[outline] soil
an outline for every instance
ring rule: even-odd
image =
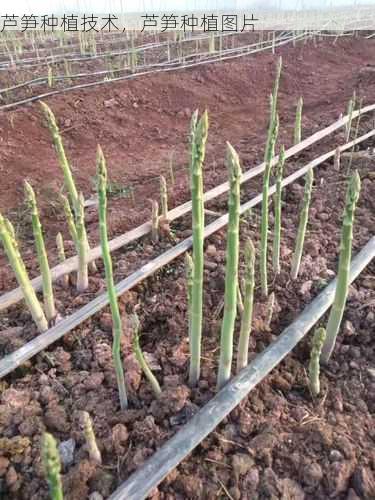
[[[40,436],[47,429],[62,446],[64,491],[67,499],[104,499],[214,395],[224,284],[226,230],[209,237],[205,247],[205,302],[202,377],[196,390],[186,386],[188,359],[186,297],[183,259],[178,259],[119,299],[125,332],[122,348],[130,399],[130,410],[120,412],[111,355],[112,325],[108,308],[102,311],[1,381],[0,420],[0,494],[3,498],[37,500],[49,497],[40,457]],[[375,410],[375,356],[372,335],[375,322],[375,267],[373,262],[351,286],[342,329],[332,360],[322,374],[322,395],[314,400],[308,389],[306,372],[311,338],[305,339],[150,496],[154,499],[215,498],[252,499],[375,499],[375,467],[373,415]],[[157,195],[157,174],[166,173],[170,149],[174,149],[180,170],[170,203],[175,206],[188,199],[188,186],[182,170],[187,161],[186,134],[188,116],[195,107],[209,107],[211,120],[205,188],[224,180],[224,140],[230,139],[239,150],[245,169],[261,161],[266,123],[267,95],[272,86],[274,58],[265,55],[173,75],[148,78],[107,88],[106,95],[89,91],[50,101],[62,124],[68,117],[80,125],[63,135],[76,169],[75,174],[86,195],[90,192],[89,176],[94,174],[94,150],[97,139],[104,145],[114,178],[121,176],[126,157],[127,183],[138,183],[134,208],[126,198],[111,201],[112,232],[117,233],[149,218],[146,200]],[[298,280],[290,282],[290,265],[303,189],[303,180],[285,188],[283,209],[282,272],[275,278],[270,270],[270,291],[275,291],[276,301],[270,329],[266,324],[267,306],[256,291],[250,358],[263,350],[298,314],[336,273],[341,219],[347,179],[347,160],[343,160],[339,174],[328,161],[317,169],[304,255]],[[282,51],[285,69],[280,96],[283,142],[290,144],[296,96],[305,96],[304,136],[338,117],[355,87],[367,103],[373,102],[375,87],[371,81],[364,83],[357,77],[373,50],[371,41],[355,39],[299,47]],[[9,173],[0,200],[4,207],[16,206],[18,187],[25,176],[36,184],[47,177],[56,179],[55,190],[62,182],[37,105],[15,111],[13,137],[10,124],[3,120],[1,160]],[[189,218],[172,223],[174,242],[165,237],[155,246],[147,238],[114,254],[115,276],[119,280],[190,233]],[[363,182],[354,231],[353,252],[359,250],[375,232],[375,190],[373,166],[369,161],[354,159],[351,168],[358,168]],[[37,334],[28,314],[20,303],[1,316],[0,353],[12,352]],[[164,391],[157,401],[133,357],[128,316],[136,307],[141,321],[141,345]],[[105,290],[102,262],[98,262],[98,274],[91,277],[89,293],[80,295],[56,286],[57,308],[64,317]],[[103,459],[102,466],[90,461],[80,425],[81,410],[89,411]],[[258,247],[259,209],[255,209],[241,219],[241,245],[249,235]],[[51,213],[46,202],[42,210],[50,242],[61,223],[58,213]],[[288,173],[324,150],[320,145],[287,164]],[[27,230],[23,241],[30,269],[37,274]],[[261,179],[254,179],[243,191],[244,201],[259,191]],[[221,212],[227,211],[225,197],[210,203],[209,208]],[[126,105],[125,95],[144,100],[141,109]],[[84,98],[87,122],[73,105]],[[97,225],[95,209],[89,211],[90,229]],[[13,283],[7,268],[3,272],[4,287]],[[103,99],[117,99],[113,108],[103,107]],[[39,164],[28,161],[32,154],[41,159]],[[160,132],[151,135],[155,125]],[[374,147],[372,140],[363,147]],[[335,139],[343,141],[342,132]]]

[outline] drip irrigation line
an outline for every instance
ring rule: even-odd
[[[0,378],[10,373],[16,368],[46,348],[109,304],[108,294],[105,292],[45,332],[41,334],[14,352],[4,357],[0,362]],[[117,296],[120,296],[184,253],[192,247],[192,237],[189,237],[141,267],[126,278],[120,281],[115,287]],[[296,172],[285,178],[282,182],[283,187],[287,186],[327,159],[334,156],[336,150],[333,150],[318,158]],[[228,212],[205,227],[204,234],[205,239],[226,226],[228,222]],[[262,192],[240,206],[240,215],[262,202]],[[269,190],[268,196],[274,194],[277,186],[273,185]],[[375,136],[375,129],[365,135],[368,137]]]
[[[69,75],[59,75],[53,76],[53,81],[55,82],[85,78],[92,78],[96,76],[100,76],[115,73],[129,72],[131,68],[127,67],[117,69],[109,69],[88,73],[80,73]],[[0,94],[6,94],[19,89],[30,86],[34,86],[48,83],[48,76],[41,76],[6,88],[0,89]],[[223,56],[241,51],[246,51],[250,54],[254,53],[248,49],[259,46],[258,42],[253,44],[241,46],[242,47],[231,48],[221,51],[214,51],[219,57],[225,55]],[[136,67],[141,70],[182,64],[181,63],[181,58],[175,58],[175,59],[162,62],[145,65],[140,65]],[[182,60],[197,58],[195,59],[200,59],[203,57],[211,56],[212,52],[207,52],[203,53],[195,53],[183,56]],[[261,43],[264,49],[268,48],[272,48],[272,42],[268,47],[269,41],[265,41]],[[285,35],[284,37],[279,37],[276,41],[288,39]],[[132,76],[135,76],[139,73],[135,72]]]
[[[111,52],[107,52],[83,55],[80,53],[75,53],[53,56],[55,55],[43,56],[43,60],[36,58],[32,58],[15,61],[14,64],[21,68],[31,68],[38,66],[63,63],[65,60],[69,62],[81,62],[103,58],[119,55],[124,55],[133,51],[142,52],[151,49],[162,47],[168,45],[168,42],[163,42],[158,43],[157,42],[142,45],[127,49],[125,51]],[[0,64],[0,71],[7,71],[12,64],[6,61],[5,64]],[[181,40],[180,42],[191,41],[191,39]],[[170,42],[174,44],[179,42]]]
[[[37,66],[46,66],[52,64],[57,64],[64,63],[64,61],[71,63],[78,62],[82,62],[130,54],[130,53],[135,52],[139,53],[154,49],[176,45],[179,46],[184,43],[188,43],[205,40],[209,40],[210,36],[205,35],[202,35],[191,38],[187,38],[179,41],[170,41],[146,44],[132,48],[128,48],[123,51],[101,53],[92,55],[71,54],[71,58],[64,56],[45,56],[42,61],[35,59],[36,62],[32,64],[23,64],[23,61],[16,61],[15,63],[17,67],[29,69]],[[6,66],[0,66],[0,71],[7,71],[11,65],[9,62]],[[234,33],[224,33],[218,36],[225,37],[234,35]],[[241,33],[237,33],[237,37],[241,35]],[[60,59],[54,59],[54,57],[60,57]]]
[[[327,127],[317,132],[285,151],[285,159],[290,158],[310,146],[329,135],[346,124],[350,116],[347,115]],[[128,244],[137,240],[151,231],[151,223],[147,222],[113,239],[109,243],[110,251],[112,252]],[[78,267],[78,258],[76,256],[66,259],[63,263],[51,268],[51,275],[53,282],[65,274],[75,271]],[[15,304],[23,299],[22,289],[18,287],[10,291],[3,293],[0,297],[0,312],[10,306]],[[190,212],[192,207],[191,200],[167,212],[168,214],[168,220],[172,221]],[[229,185],[227,181],[204,193],[204,202],[214,199],[228,191]],[[241,184],[262,173],[265,167],[265,162],[249,170],[242,175]],[[375,129],[368,133],[340,147],[341,151],[344,151],[374,135]],[[90,250],[88,257],[88,263],[101,257],[101,247],[98,246]],[[358,116],[375,110],[375,103],[352,113],[352,120]],[[42,286],[42,278],[39,276],[30,280],[35,291],[41,290]],[[335,149],[331,152],[318,158],[315,162],[320,160],[324,161],[335,154]],[[278,155],[271,160],[273,167],[278,161]]]
[[[56,45],[52,47],[35,47],[34,49],[26,50],[22,50],[22,56],[25,56],[27,54],[33,54],[48,51],[50,52],[54,50],[63,51],[55,56],[55,57],[67,55],[67,56],[74,55],[79,55],[79,53],[70,53],[64,54],[64,49],[74,49],[80,47],[80,43],[74,43],[61,46],[60,45]],[[118,33],[113,37],[106,40],[95,40],[95,45],[98,46],[104,45],[117,44],[123,42],[127,42],[131,39],[126,36],[120,38],[123,33]],[[31,62],[36,61],[39,59],[36,57],[28,57],[16,62]],[[9,57],[9,52],[1,52],[0,57]],[[9,61],[3,61],[0,65],[9,64]],[[58,38],[54,40],[58,42]],[[54,57],[52,55],[46,57]],[[41,55],[44,59],[45,56]],[[116,40],[115,38],[119,38]],[[19,40],[22,41],[22,39]]]
[[[170,68],[169,67],[151,70],[120,77],[77,85],[49,92],[28,98],[12,103],[0,106],[0,111],[4,111],[15,108],[21,105],[27,104],[61,94],[76,90],[80,90],[90,88],[96,86],[106,85],[110,83],[122,81],[157,73],[175,71],[193,68],[205,64],[209,64],[246,56],[269,49],[271,47],[262,47],[251,52],[245,52],[238,54],[222,57],[218,56],[214,58],[182,65]],[[303,39],[306,35],[298,35],[296,37],[281,41],[272,45],[272,46],[276,48],[291,42]]]
[[[150,492],[197,446],[214,430],[217,426],[250,392],[258,384],[284,359],[305,336],[330,307],[333,302],[337,281],[336,277],[303,311],[294,322],[281,332],[277,340],[273,342],[219,392],[180,430],[169,440],[126,481],[110,496],[108,500],[144,500]],[[375,256],[375,237],[372,237],[351,262],[349,280],[351,284],[366,267]]]

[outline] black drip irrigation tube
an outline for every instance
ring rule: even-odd
[[[336,287],[337,279],[336,277],[303,311],[297,319],[281,333],[279,337],[234,378],[208,403],[173,437],[166,443],[137,471],[112,494],[108,500],[142,500],[206,437],[249,393],[252,389],[268,375],[292,350],[329,308],[332,304]],[[375,257],[375,236],[373,236],[355,257],[352,262],[350,269],[350,284]]]

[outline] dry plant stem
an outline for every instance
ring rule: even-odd
[[[113,322],[113,342],[112,351],[117,381],[119,392],[120,404],[122,411],[128,408],[128,402],[123,367],[121,357],[121,346],[120,341],[122,334],[122,323],[117,298],[113,277],[112,266],[112,262],[108,243],[107,224],[107,195],[107,173],[104,155],[99,145],[98,147],[97,158],[98,199],[99,197],[99,216],[100,238],[108,292]]]
[[[203,166],[208,130],[208,116],[206,110],[198,122],[198,110],[192,115],[191,126],[191,157],[190,172],[192,204],[193,260],[193,277],[191,319],[190,354],[191,354],[189,374],[189,384],[194,387],[199,380],[200,374],[201,342],[202,327],[203,291],[204,243],[204,212],[203,189]]]
[[[354,104],[355,104],[353,99],[350,99],[349,104],[348,102],[347,114],[349,117],[346,127],[346,142],[349,142],[350,138],[351,129],[352,123],[352,116],[354,108]]]
[[[267,137],[264,160],[266,164],[263,177],[262,215],[261,216],[261,240],[260,263],[261,288],[263,296],[268,297],[267,261],[268,237],[268,207],[269,203],[268,198],[268,192],[270,179],[271,165],[271,161],[273,157],[278,133],[278,127],[277,106],[278,92],[282,66],[282,58],[280,57],[278,61],[274,86],[272,95],[270,97],[270,119]]]
[[[63,500],[63,493],[60,473],[61,469],[60,459],[55,440],[51,434],[45,433],[42,439],[41,452],[43,465],[46,477],[48,482],[50,494],[52,500]]]
[[[174,153],[172,152],[170,156],[169,165],[170,181],[172,186],[174,187],[175,185],[174,165]]]
[[[46,103],[40,102],[41,106],[46,117],[49,130],[51,134],[53,143],[55,147],[60,165],[63,172],[64,180],[67,189],[70,197],[70,202],[74,207],[78,200],[78,192],[75,185],[68,159],[67,159],[58,126],[54,115],[52,111]]]
[[[88,281],[88,251],[87,240],[85,239],[84,218],[84,198],[81,192],[78,199],[75,210],[76,216],[76,224],[78,252],[78,260],[77,283],[77,290],[80,292],[87,290],[89,284]]]
[[[304,193],[297,234],[295,248],[292,260],[291,271],[291,276],[294,281],[297,278],[299,271],[301,259],[303,251],[305,237],[308,220],[309,208],[311,197],[312,188],[313,182],[313,171],[311,168],[307,173],[305,179],[305,186]]]
[[[49,65],[48,70],[48,74],[47,78],[48,82],[48,86],[51,88],[53,85],[53,71],[51,67]]]
[[[224,313],[221,330],[220,349],[220,357],[217,384],[217,389],[220,390],[225,384],[230,379],[233,353],[233,337],[237,308],[238,274],[239,246],[240,195],[241,168],[237,153],[231,145],[227,142],[227,162],[229,173],[229,185],[230,183],[228,206],[228,222],[225,279]]]
[[[168,194],[166,180],[164,176],[160,176],[160,196],[161,214],[163,218],[163,219],[167,220],[168,212]]]
[[[255,249],[251,239],[248,239],[245,244],[245,253],[244,257],[245,261],[244,288],[243,286],[244,296],[244,308],[241,320],[241,324],[237,356],[237,368],[236,366],[237,373],[243,369],[248,363],[248,357],[249,339],[251,331],[251,327],[253,310],[253,303],[255,280]]]
[[[273,134],[267,146],[265,159],[266,163],[263,178],[262,206],[261,213],[261,240],[260,263],[260,272],[262,293],[264,297],[268,296],[267,258],[268,252],[268,239],[269,213],[269,202],[268,195],[271,169],[273,156],[278,133],[278,118],[276,114],[276,117],[272,124]],[[271,95],[271,110],[273,105],[273,99]]]
[[[58,254],[58,258],[60,263],[62,263],[66,260],[64,244],[63,238],[61,233],[59,232],[56,236],[56,243]],[[61,281],[62,285],[66,290],[69,286],[69,274],[66,274],[62,276]]]
[[[151,237],[153,242],[156,243],[159,241],[159,206],[157,201],[156,200],[152,200],[152,224]]]
[[[193,261],[188,251],[185,255],[185,271],[186,279],[187,293],[188,315],[188,331],[189,345],[191,342],[191,323],[192,313],[191,315],[192,304],[193,284],[194,270]]]
[[[92,421],[88,412],[82,410],[81,416],[84,433],[85,438],[90,460],[98,464],[102,463],[101,453],[97,445],[95,435],[93,428]]]
[[[43,286],[43,292],[44,308],[47,321],[49,322],[55,319],[56,313],[50,267],[49,264],[41,225],[34,191],[31,185],[25,180],[25,189],[26,201],[30,210],[33,232],[37,254],[37,257],[41,273]]]
[[[335,152],[334,161],[334,169],[335,171],[339,171],[340,169],[340,156],[341,152],[340,151],[340,147],[337,147]]]
[[[351,151],[347,169],[347,176],[351,175],[350,174],[353,158],[353,154],[355,149],[355,145],[353,145]],[[359,127],[361,119],[361,115],[359,114],[357,119],[356,124],[354,135],[354,140],[356,140],[358,136],[359,131]],[[360,111],[362,107],[362,99],[360,99],[359,104],[358,110]]]
[[[52,111],[46,103],[41,102],[41,105],[47,120],[48,127],[50,131],[55,149],[56,150],[60,166],[62,170],[65,184],[69,194],[69,202],[72,204],[74,211],[79,203],[79,198],[78,193],[72,174],[68,159],[67,158],[55,116]],[[83,237],[86,243],[88,252],[90,250],[85,227]],[[90,268],[92,272],[96,272],[96,266],[94,261],[90,263]]]
[[[300,97],[297,104],[296,113],[295,125],[294,132],[294,144],[297,144],[301,142],[302,138],[302,115],[303,103],[303,99],[304,98]]]
[[[139,339],[139,319],[135,313],[131,319],[133,324],[133,350],[136,358],[143,372],[150,384],[156,398],[160,396],[162,391],[158,382],[152,371],[148,365],[146,360],[141,349]]]
[[[266,313],[265,328],[266,330],[270,330],[273,315],[275,302],[275,295],[273,291],[269,296]]]
[[[308,369],[310,390],[313,396],[317,397],[320,392],[320,358],[322,349],[326,336],[326,332],[324,328],[319,328],[315,330],[312,343],[312,347],[310,356],[310,360]]]
[[[32,286],[23,261],[19,251],[17,242],[15,236],[14,229],[10,222],[0,214],[0,237],[10,264],[16,276],[17,281],[23,293],[25,301],[39,332],[42,333],[48,329],[48,323],[41,305]]]
[[[281,149],[278,163],[276,167],[276,191],[274,197],[274,228],[273,251],[273,268],[275,273],[278,274],[280,273],[280,252],[281,230],[281,223],[282,201],[282,186],[283,172],[285,161],[285,150],[283,145]]]
[[[350,179],[346,196],[346,200],[343,217],[343,223],[341,235],[340,250],[338,269],[337,285],[335,293],[335,296],[326,327],[326,339],[322,350],[322,354],[321,358],[323,363],[328,363],[334,348],[337,336],[344,312],[347,298],[349,282],[349,271],[351,260],[353,233],[353,226],[355,209],[359,196],[361,185],[359,174],[356,170]]]

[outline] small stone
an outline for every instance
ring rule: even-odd
[[[103,500],[103,497],[100,493],[95,491],[96,492],[91,493],[89,497],[89,500]]]
[[[332,449],[330,453],[329,458],[331,462],[340,461],[343,459],[343,456],[339,450]]]
[[[358,370],[359,372],[360,368],[360,367],[358,363],[354,361],[350,361],[349,364],[350,368],[355,369],[353,370]]]
[[[74,461],[74,453],[76,444],[74,439],[70,439],[65,441],[63,441],[58,445],[58,449],[62,465],[66,468],[68,468]]]
[[[353,324],[348,320],[344,322],[343,332],[345,336],[351,336],[355,335],[355,330]]]
[[[217,250],[215,246],[213,245],[208,245],[206,251],[206,255],[209,257],[215,257],[217,253]]]

